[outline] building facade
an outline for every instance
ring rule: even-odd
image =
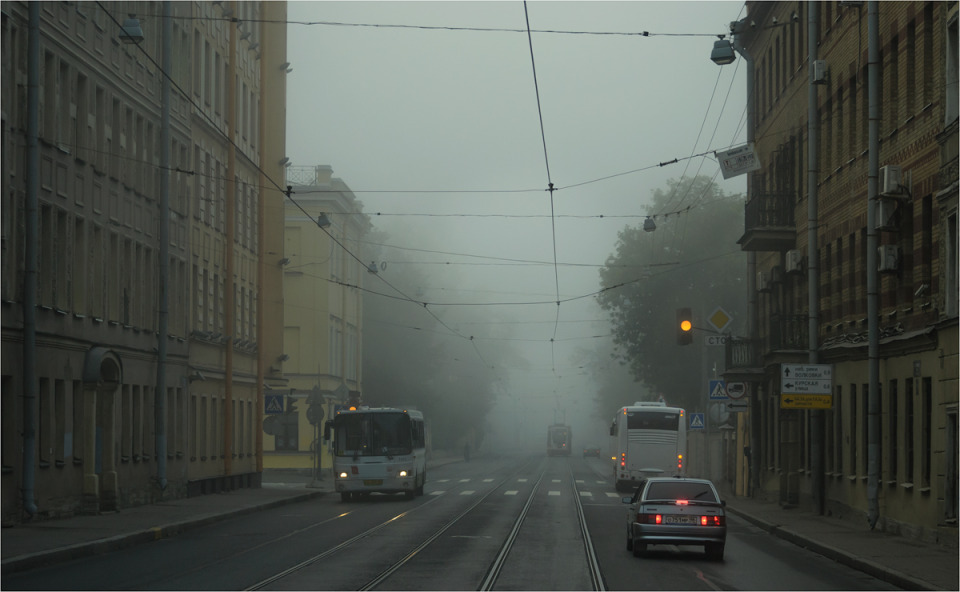
[[[32,516],[47,517],[108,510],[211,489],[259,483],[258,426],[265,375],[260,360],[281,351],[279,330],[259,330],[265,318],[282,319],[280,282],[261,273],[264,230],[282,234],[282,202],[283,168],[285,70],[263,64],[285,62],[286,25],[260,23],[267,18],[283,23],[286,3],[67,2],[59,3],[4,2],[3,6],[2,319],[2,517],[5,525]],[[163,34],[169,34],[169,55],[163,54]]]
[[[955,140],[957,120],[957,2],[879,2],[879,50],[879,143],[878,200],[868,200],[870,106],[867,2],[747,2],[748,15],[737,28],[738,41],[749,53],[752,70],[754,140],[762,168],[749,178],[742,248],[755,255],[755,328],[748,342],[728,345],[727,376],[749,379],[753,390],[750,413],[740,425],[747,431],[740,446],[750,446],[751,462],[742,464],[753,494],[778,499],[782,505],[814,505],[833,515],[861,518],[871,511],[871,465],[877,479],[879,514],[875,527],[932,540],[955,540],[957,535],[957,171]],[[794,408],[782,397],[781,364],[832,364],[832,391],[824,408]],[[876,241],[879,387],[871,398],[868,307],[868,245]],[[810,145],[810,90],[816,98],[814,147]],[[810,64],[810,27],[816,28],[815,64]],[[868,227],[869,207],[875,207],[875,228]],[[815,237],[815,261],[808,256],[811,235]],[[875,415],[879,431],[869,427]]]
[[[284,271],[284,350],[276,366],[282,368],[287,385],[270,393],[284,398],[274,400],[272,425],[267,427],[264,443],[264,464],[266,468],[299,469],[330,468],[332,461],[329,450],[323,443],[323,421],[331,418],[337,406],[359,398],[362,391],[362,289],[368,269],[355,255],[364,251],[362,240],[370,227],[369,218],[361,212],[361,204],[342,180],[333,176],[330,166],[291,167],[287,174],[292,192],[285,208],[284,256],[275,264]]]

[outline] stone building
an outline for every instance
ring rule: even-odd
[[[216,488],[258,484],[262,463],[259,452],[263,384],[269,380],[263,359],[280,354],[282,320],[280,271],[262,269],[263,254],[283,231],[282,188],[285,103],[286,4],[282,2],[105,2],[4,2],[2,8],[3,51],[2,250],[0,297],[2,304],[2,517],[5,524],[25,519],[110,510]]]
[[[728,345],[727,377],[749,380],[753,391],[743,447],[750,447],[751,494],[778,499],[782,505],[813,505],[829,514],[874,520],[875,527],[929,539],[956,540],[958,360],[957,305],[957,2],[880,2],[878,15],[880,47],[878,200],[868,200],[870,92],[868,58],[868,6],[867,2],[747,2],[747,18],[730,26],[752,69],[753,138],[762,168],[750,174],[742,248],[755,256],[753,304],[755,322],[750,341]],[[781,365],[812,363],[832,366],[832,393],[803,409],[784,399]],[[871,398],[868,303],[871,271],[876,274],[879,385]],[[868,270],[868,246],[876,243],[877,270]],[[810,94],[815,97],[814,136],[810,134]],[[809,41],[811,26],[815,31],[815,60],[811,63]],[[876,466],[877,495],[871,496],[871,466]],[[879,517],[870,517],[871,498],[878,501]],[[868,208],[875,208],[875,227],[868,226]],[[875,414],[878,430],[869,427]]]

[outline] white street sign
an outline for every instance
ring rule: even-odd
[[[728,337],[727,335],[709,335],[704,337],[704,344],[708,346],[723,346],[727,343]]]
[[[781,394],[832,394],[832,365],[826,364],[809,364],[805,365],[793,364],[781,364]]]
[[[727,411],[732,412],[745,412],[748,408],[748,401],[731,401],[726,404]]]

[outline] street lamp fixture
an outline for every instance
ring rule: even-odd
[[[125,20],[119,38],[125,43],[132,44],[141,43],[144,39],[144,35],[139,21],[140,20],[132,17]]]
[[[711,60],[718,65],[726,65],[735,61],[735,55],[732,43],[728,40],[722,38],[714,43],[714,47],[711,53]]]

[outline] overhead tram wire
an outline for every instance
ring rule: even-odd
[[[551,346],[551,355],[555,356],[555,348],[553,344],[555,340],[559,324],[560,301],[559,284],[559,273],[557,261],[556,220],[554,198],[555,187],[551,177],[542,111],[542,108],[536,71],[536,67],[527,1],[524,0],[524,10],[534,86],[535,90],[544,156],[550,201],[551,215],[552,244],[554,263],[555,286],[557,299],[556,315]]]

